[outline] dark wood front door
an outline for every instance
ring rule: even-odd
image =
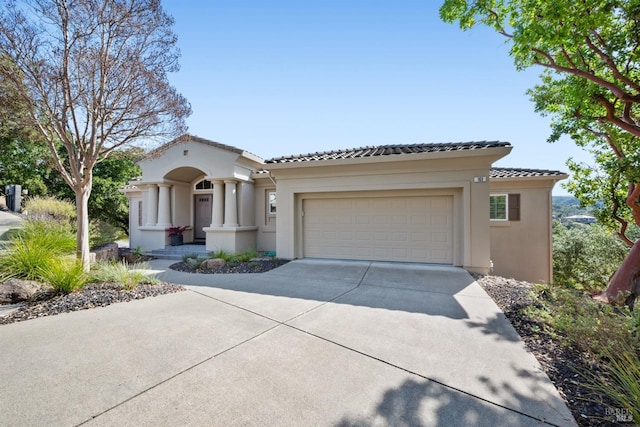
[[[195,214],[194,223],[194,239],[205,239],[207,234],[203,231],[203,227],[209,227],[212,219],[212,195],[210,194],[194,195],[194,210]]]

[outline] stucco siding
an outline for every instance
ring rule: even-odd
[[[491,259],[493,263],[493,274],[537,283],[550,281],[552,277],[551,226],[551,192],[554,182],[550,180],[531,180],[527,181],[491,182],[491,194],[520,194],[520,221],[491,221],[490,233],[491,249]]]

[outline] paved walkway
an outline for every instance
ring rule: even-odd
[[[0,241],[6,240],[6,234],[10,229],[19,227],[22,222],[22,217],[18,214],[13,213],[4,211],[0,211]]]
[[[395,426],[498,426],[576,425],[568,409],[497,306],[464,270],[448,267],[382,263],[309,260],[296,261],[261,275],[196,275],[166,270],[171,261],[156,260],[150,265],[163,279],[188,285],[186,292],[0,326],[0,425],[143,425],[166,426],[180,425]]]

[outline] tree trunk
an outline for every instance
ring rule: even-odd
[[[629,253],[611,279],[603,294],[609,302],[620,304],[625,303],[631,307],[640,290],[638,283],[640,276],[640,239],[634,243]]]
[[[91,181],[89,183],[83,186],[79,186],[75,189],[77,216],[77,225],[76,254],[78,259],[82,262],[85,273],[90,270],[90,258],[89,235],[88,201],[91,193]]]

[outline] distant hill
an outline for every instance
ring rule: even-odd
[[[567,216],[576,215],[592,215],[591,208],[581,207],[578,199],[574,197],[570,196],[552,196],[552,214],[554,219],[560,219]]]

